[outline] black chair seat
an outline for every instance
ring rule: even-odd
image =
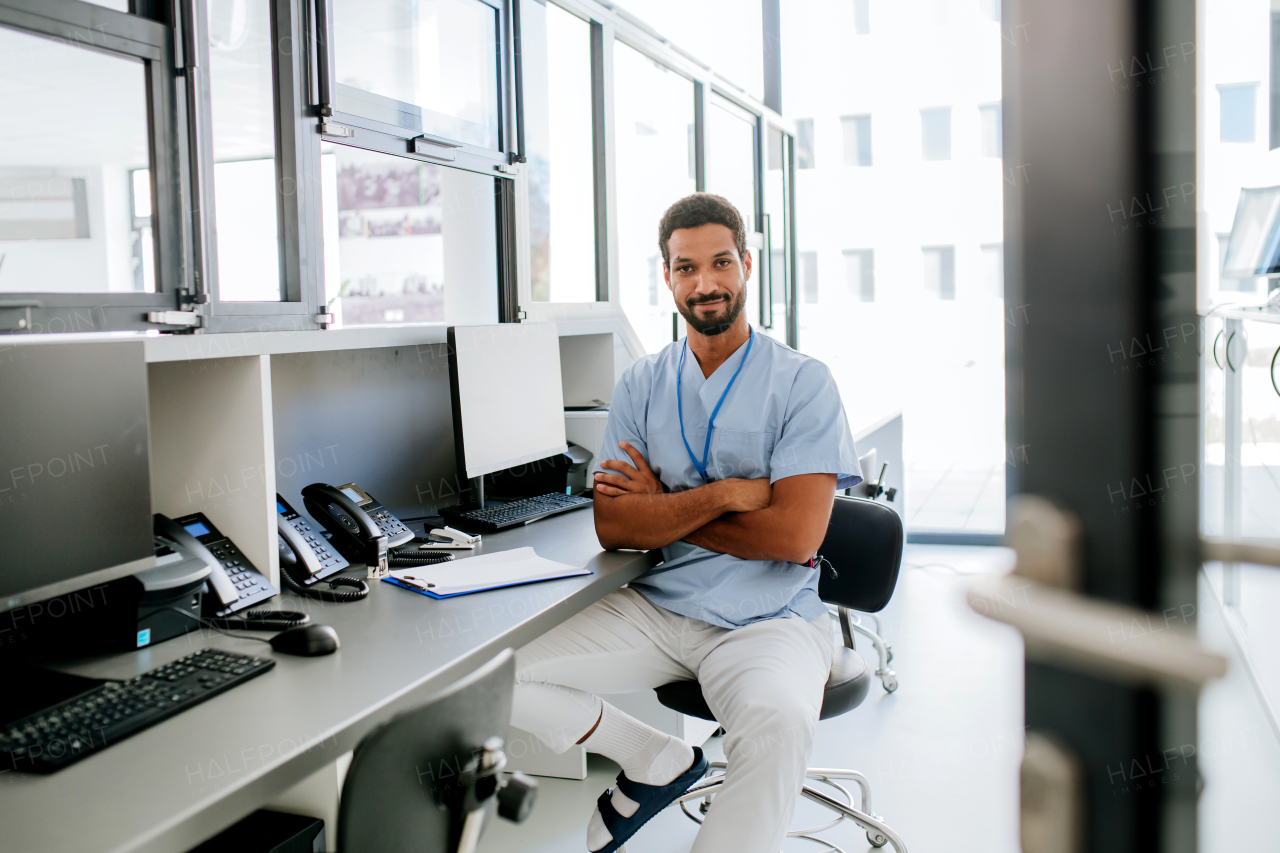
[[[855,708],[866,699],[874,673],[858,653],[845,647],[837,647],[828,681],[824,691],[820,719],[826,719],[841,715]],[[716,721],[703,696],[699,682],[693,681],[681,681],[663,685],[655,690],[661,704],[680,713],[710,721]]]

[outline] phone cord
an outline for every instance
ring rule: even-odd
[[[280,610],[254,610],[222,618],[216,618],[209,620],[212,625],[219,628],[226,628],[279,631],[306,624],[311,620],[310,615],[296,611]]]
[[[418,544],[431,541],[427,539],[417,538],[403,545],[389,550],[388,557],[388,566],[392,568],[412,568],[452,561],[452,555],[448,553],[437,552],[424,552],[417,549]]]
[[[301,595],[323,601],[340,603],[358,601],[368,597],[369,587],[363,580],[342,576],[325,579],[331,589],[318,589],[314,586],[304,586],[293,577],[283,563],[280,567],[282,581],[290,590]],[[332,588],[340,586],[351,587],[353,591],[340,591]]]

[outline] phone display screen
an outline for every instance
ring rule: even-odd
[[[188,533],[197,538],[203,536],[207,535],[211,532],[205,524],[198,522],[190,524],[186,525],[185,529]]]
[[[340,490],[344,494],[350,498],[358,504],[364,501],[363,497],[350,488]]]
[[[287,510],[281,502],[277,501],[277,513],[283,515],[287,514]]]

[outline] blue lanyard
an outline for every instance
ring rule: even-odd
[[[678,412],[682,439],[689,457],[705,483],[711,482],[707,469],[710,442],[715,419],[729,392],[741,371],[750,352],[754,337],[754,330],[749,327],[749,339],[741,362],[731,378],[710,416],[701,464],[695,456],[686,438],[683,418],[682,397],[680,391],[682,370],[685,353],[688,348],[687,337],[678,362],[677,379],[677,392]]]

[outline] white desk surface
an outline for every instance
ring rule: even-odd
[[[630,581],[659,560],[659,553],[603,552],[598,545],[589,508],[485,537],[483,548],[458,557],[529,545],[546,558],[593,569],[592,575],[468,595],[439,601],[377,581],[365,601],[333,605],[284,594],[270,605],[310,612],[315,622],[332,625],[339,633],[342,648],[330,656],[310,658],[279,655],[264,644],[200,631],[138,651],[61,668],[98,677],[130,677],[207,646],[274,658],[273,670],[52,775],[0,773],[0,848],[17,853],[80,851],[184,851],[222,830],[353,748],[373,728],[472,671],[507,646],[517,648]]]

